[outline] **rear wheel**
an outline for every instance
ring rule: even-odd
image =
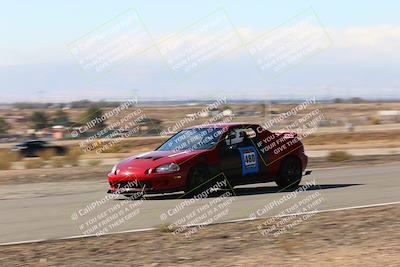
[[[297,188],[300,182],[301,182],[302,174],[302,168],[300,160],[295,157],[288,157],[283,160],[283,161],[280,168],[276,182],[279,188],[288,188],[292,189]]]

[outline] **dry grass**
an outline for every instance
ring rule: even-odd
[[[127,140],[125,139],[120,142],[112,143],[114,142],[101,142],[98,140],[90,142],[83,148],[83,151],[90,153],[98,153],[96,152],[105,153],[129,153],[133,151],[144,150],[152,150],[156,148],[162,144],[167,138],[153,138],[138,140]]]
[[[88,162],[89,166],[95,167],[96,166],[100,165],[102,161],[98,159],[94,159],[96,160],[91,160]]]
[[[7,170],[11,169],[12,166],[12,162],[20,161],[22,160],[22,156],[18,153],[13,152],[5,150],[1,150],[3,151],[0,151],[0,170]]]
[[[9,152],[8,154],[8,158],[13,162],[18,162],[23,160],[23,158],[19,153],[13,152]]]
[[[66,164],[66,162],[65,157],[55,157],[52,161],[51,163],[52,167],[57,168],[61,168],[65,166]]]
[[[65,157],[66,163],[72,166],[79,166],[79,159],[82,153],[80,149],[78,147],[74,147],[74,148],[69,149]]]
[[[9,157],[10,152],[0,152],[0,170],[8,170],[10,169],[12,165],[12,161]]]
[[[42,160],[47,161],[53,158],[56,154],[55,150],[53,149],[46,149],[38,153],[38,155]]]
[[[371,118],[371,124],[375,125],[379,125],[381,123],[379,118],[378,117],[375,117]]]
[[[124,146],[120,143],[113,144],[112,142],[102,141],[100,138],[99,140],[95,140],[87,143],[86,142],[84,147],[82,147],[82,151],[86,153],[122,153],[129,152],[129,150],[127,150],[125,146]]]
[[[12,163],[10,161],[6,160],[3,161],[2,159],[0,162],[0,170],[7,170],[11,169]]]
[[[172,233],[178,229],[176,226],[172,226],[172,225],[165,223],[160,224],[158,227],[157,227],[160,232],[165,233]]]
[[[125,149],[124,148],[121,144],[111,144],[111,143],[107,145],[110,147],[108,147],[101,152],[103,153],[121,153],[130,152]]]
[[[364,132],[340,133],[333,133],[315,134],[305,137],[302,142],[306,145],[314,145],[345,144],[359,144],[370,145],[371,143],[388,144],[394,144],[398,139],[400,132],[399,130],[395,130],[391,131]]]
[[[31,159],[24,162],[26,164],[24,164],[26,169],[38,169],[42,168],[46,165],[44,160],[40,158],[35,158],[37,159]]]
[[[343,161],[350,160],[352,157],[353,156],[344,151],[333,151],[332,153],[331,151],[327,158],[329,160],[327,161],[336,162],[341,162]]]

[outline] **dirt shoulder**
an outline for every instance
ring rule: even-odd
[[[267,266],[399,266],[400,260],[398,256],[400,252],[400,204],[380,207],[348,210],[316,214],[311,218],[293,228],[287,233],[275,237],[271,235],[261,235],[257,227],[263,220],[247,222],[223,224],[206,227],[187,239],[175,236],[171,233],[160,230],[89,238],[6,246],[0,248],[0,260],[4,265],[21,266],[81,266],[91,264],[98,264],[102,266],[130,266],[134,265],[143,266]]]
[[[398,138],[400,131],[398,130],[391,131],[369,132],[359,132],[337,133],[319,133],[308,136],[302,140],[307,150],[313,150],[348,149],[353,148],[351,149],[376,148],[386,148],[397,147],[400,145],[400,141]]]
[[[4,170],[0,171],[0,185],[22,184],[29,183],[57,182],[76,181],[85,181],[102,180],[106,181],[107,177],[107,173],[111,171],[112,165],[101,165],[103,166],[89,167],[75,167],[53,168],[34,169],[14,170]]]
[[[309,158],[309,162],[306,169],[328,168],[337,167],[345,167],[368,166],[379,165],[397,163],[400,161],[400,155],[395,155],[377,155],[357,156],[353,156],[349,159],[341,161],[336,162],[328,160],[324,157],[314,158]]]

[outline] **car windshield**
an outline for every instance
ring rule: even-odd
[[[176,151],[199,150],[204,150],[213,148],[217,143],[221,135],[225,130],[222,128],[192,128],[181,131],[172,137],[157,149],[159,151]]]

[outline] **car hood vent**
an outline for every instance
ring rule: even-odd
[[[134,157],[133,159],[137,160],[148,159],[157,160],[164,157],[160,156],[141,156],[139,157]]]

